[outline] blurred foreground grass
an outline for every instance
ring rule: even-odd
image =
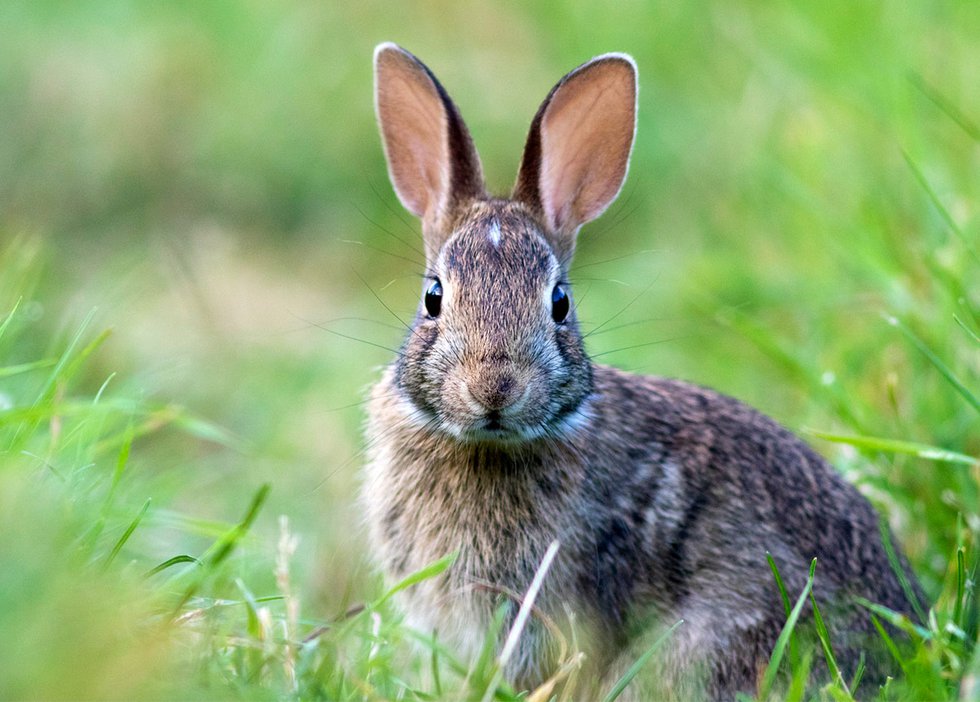
[[[443,80],[473,131],[493,187],[503,192],[512,178],[529,118],[556,78],[588,56],[613,49],[633,53],[641,70],[639,137],[627,187],[612,212],[583,232],[574,281],[589,338],[589,350],[603,363],[705,383],[746,400],[811,438],[888,516],[937,606],[920,651],[887,695],[910,699],[976,695],[978,480],[980,343],[980,6],[974,3],[763,5],[718,2],[585,4],[144,3],[91,0],[81,3],[3,3],[0,10],[0,522],[0,698],[254,697],[395,698],[422,679],[409,639],[385,603],[336,624],[350,605],[382,596],[365,550],[355,499],[364,390],[389,352],[327,333],[323,328],[385,346],[398,344],[399,327],[360,278],[404,319],[416,305],[418,254],[409,245],[418,234],[389,189],[372,115],[370,57],[375,42],[394,39],[420,55]],[[283,577],[291,540],[280,537],[280,513],[299,540]],[[485,667],[468,681],[478,699],[491,673]],[[445,695],[460,686],[446,653]],[[246,531],[240,525],[259,496],[262,506]]]

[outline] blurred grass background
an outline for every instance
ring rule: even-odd
[[[153,629],[157,592],[184,591],[138,575],[179,553],[199,555],[241,518],[262,483],[272,484],[268,500],[234,555],[195,595],[242,598],[238,577],[259,595],[272,592],[278,514],[288,515],[299,542],[291,573],[310,627],[379,592],[355,502],[365,390],[392,353],[324,330],[394,347],[403,331],[370,290],[405,319],[417,305],[418,254],[406,245],[418,232],[389,187],[373,115],[371,53],[378,41],[394,40],[423,58],[454,97],[477,141],[492,190],[510,189],[530,117],[556,79],[593,54],[629,51],[641,69],[639,132],[628,182],[616,206],[582,233],[574,280],[585,330],[604,325],[588,345],[600,362],[707,384],[751,403],[793,428],[919,442],[976,457],[980,452],[977,393],[980,292],[980,4],[964,2],[849,3],[622,2],[618,3],[140,2],[40,0],[0,4],[0,316],[13,311],[0,348],[0,428],[8,433],[0,450],[0,554],[12,572],[0,592],[0,652],[0,697],[126,697],[134,694],[189,695],[212,678],[185,673],[201,642]],[[887,513],[931,595],[937,595],[956,545],[970,546],[980,527],[977,467],[810,439]],[[113,331],[68,377],[69,362],[107,327]],[[151,504],[115,557],[109,555],[149,497]],[[964,388],[957,389],[912,339],[925,345]],[[92,405],[98,394],[101,410],[65,414],[71,402]],[[120,577],[97,572],[110,560]],[[133,651],[134,630],[148,643]]]

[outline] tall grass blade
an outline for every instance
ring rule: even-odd
[[[956,322],[968,335],[975,343],[980,344],[980,336],[975,332],[967,326],[967,325],[958,315],[954,314],[953,317]]]
[[[910,71],[909,80],[918,90],[974,140],[980,142],[980,128],[950,100],[929,83],[919,74]]]
[[[231,554],[237,545],[246,535],[266,500],[271,489],[271,484],[265,483],[259,489],[253,497],[243,519],[237,524],[223,533],[201,557],[200,560],[204,567],[200,569],[175,606],[174,611],[178,612],[184,605],[197,591],[203,582],[206,573],[215,569]]]
[[[754,345],[765,355],[781,366],[784,372],[809,386],[814,395],[826,396],[832,404],[835,411],[856,431],[865,431],[864,424],[853,408],[853,403],[834,386],[829,386],[821,382],[819,374],[814,372],[812,364],[800,357],[800,350],[785,342],[780,340],[768,329],[738,310],[734,310],[729,314],[715,314],[714,319],[721,324],[733,329]]]
[[[151,503],[151,499],[147,498],[137,515],[130,523],[121,537],[117,541],[110,552],[105,562],[105,568],[109,567],[142,520],[148,510]]]
[[[913,586],[892,542],[890,529],[885,519],[881,518],[879,522],[879,534],[891,567],[900,583],[907,600],[912,606],[919,621],[926,621],[926,614],[919,599],[918,594]]]
[[[524,596],[497,661],[496,671],[487,690],[482,702],[488,702],[503,676],[503,671],[517,647],[518,643],[531,614],[536,599],[559,549],[559,542],[555,540],[550,543]]]
[[[864,652],[862,651],[859,658],[858,665],[856,666],[853,678],[849,687],[850,690],[858,690],[860,683],[863,678],[866,671],[866,657]]]
[[[811,562],[808,577],[803,590],[797,600],[777,640],[760,685],[759,700],[763,701],[767,700],[771,691],[788,643],[796,626],[805,604],[812,590],[817,559],[815,557]]]
[[[879,604],[870,601],[864,598],[856,597],[854,601],[880,617],[896,628],[920,640],[926,641],[934,639],[933,633],[928,629],[914,622],[906,615]]]
[[[175,565],[186,563],[191,563],[201,565],[201,562],[197,559],[191,556],[184,554],[170,558],[147,571],[144,577],[149,577],[165,570]]]
[[[247,447],[246,442],[225,428],[189,413],[185,410],[176,408],[176,412],[173,420],[175,425],[196,438],[239,451],[244,451]]]
[[[380,598],[369,605],[367,609],[377,610],[397,594],[416,584],[439,575],[449,568],[456,560],[459,552],[454,552],[435,561],[404,578],[386,592]]]
[[[957,549],[956,558],[956,598],[954,603],[953,620],[957,626],[963,628],[962,616],[966,577],[964,550],[962,546]]]
[[[654,642],[630,667],[626,672],[615,684],[608,694],[603,698],[603,702],[612,702],[618,698],[630,683],[635,678],[656,652],[684,622],[683,619],[676,622],[661,635]]]
[[[951,370],[923,341],[898,319],[888,315],[886,319],[889,324],[899,329],[933,365],[971,406],[980,414],[980,401],[970,391],[966,386],[957,379]]]
[[[134,437],[134,433],[132,421],[130,421],[118,455],[116,465],[103,508],[103,513],[108,510],[114,498],[115,492],[124,472],[128,462]]]
[[[112,335],[112,329],[106,329],[99,334],[80,351],[71,361],[61,375],[62,382],[65,382],[73,377],[81,367],[96,350],[103,345],[108,338]],[[93,316],[97,310],[93,309],[92,312]]]
[[[435,694],[437,698],[442,697],[442,685],[440,672],[439,651],[438,646],[431,646],[431,653],[430,662],[431,668],[431,672]]]
[[[491,623],[485,632],[482,646],[479,654],[476,658],[467,674],[473,693],[469,698],[475,702],[481,702],[499,695],[501,679],[497,674],[499,669],[496,663],[497,658],[496,653],[500,635],[512,610],[513,604],[510,600],[503,600],[496,609]]]
[[[203,560],[212,568],[218,565],[227,558],[241,539],[246,535],[266,500],[271,489],[271,484],[265,483],[259,489],[253,497],[245,516],[240,522],[220,538],[218,542],[211,547]]]
[[[56,383],[59,379],[92,320],[96,311],[94,308],[86,316],[69,343],[58,359],[31,405],[30,410],[38,410],[53,391]],[[51,416],[49,412],[39,412],[33,420],[23,423],[14,432],[8,447],[12,452],[27,428],[29,434],[45,417]]]
[[[0,367],[0,378],[8,378],[20,374],[30,372],[35,370],[52,366],[57,361],[54,359],[43,359],[38,361],[3,367]]]
[[[898,647],[891,636],[885,629],[877,615],[871,614],[872,622],[890,653],[899,665],[903,672],[906,672],[906,663]]]
[[[14,304],[11,310],[4,318],[2,322],[0,322],[0,339],[2,339],[10,324],[14,318],[19,307],[22,302],[23,298],[19,298]]]
[[[980,264],[980,256],[970,241],[942,203],[920,168],[907,152],[903,150],[902,155],[916,180],[927,195],[930,201],[950,230],[960,241],[966,250],[972,257],[976,263]]]
[[[772,572],[781,596],[783,602],[785,615],[787,618],[791,615],[792,603],[777,566],[771,553],[767,551],[766,556],[769,565]],[[796,654],[796,649],[794,639],[792,636],[789,642],[789,654],[791,662],[795,665],[798,661]]]
[[[828,630],[819,609],[816,599],[811,591],[810,598],[817,635],[822,647],[827,665],[834,683],[840,688],[840,691],[846,695],[846,699],[853,700],[853,698],[834,655]]]
[[[863,450],[906,454],[933,461],[962,464],[971,466],[980,463],[980,459],[961,453],[921,443],[875,437],[837,434],[804,428],[804,432],[813,437],[832,442],[846,444]]]

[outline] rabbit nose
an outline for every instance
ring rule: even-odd
[[[492,411],[502,410],[514,404],[521,394],[518,382],[513,375],[506,373],[487,377],[480,377],[467,383],[467,389],[472,398],[486,409]]]

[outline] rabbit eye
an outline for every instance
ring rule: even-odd
[[[556,323],[561,324],[565,322],[569,312],[569,299],[567,294],[561,285],[556,285],[552,293],[552,318]]]
[[[426,310],[430,317],[435,318],[439,315],[441,308],[441,302],[443,291],[440,281],[436,278],[425,292],[424,299],[424,303]]]

